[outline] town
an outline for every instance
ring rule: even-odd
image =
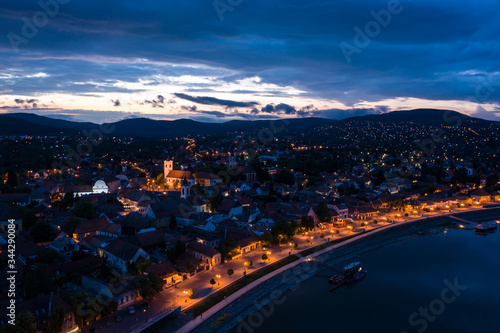
[[[84,330],[108,332],[141,330],[157,318],[187,310],[235,281],[280,261],[296,252],[393,224],[500,204],[499,156],[490,152],[498,146],[498,134],[485,128],[481,135],[469,128],[441,127],[448,135],[429,151],[418,144],[432,133],[432,128],[423,125],[375,123],[373,127],[390,134],[377,137],[377,130],[366,128],[362,132],[344,126],[334,137],[328,133],[334,125],[318,126],[307,139],[308,132],[271,132],[271,136],[240,132],[225,136],[190,136],[158,140],[119,136],[107,136],[80,155],[79,161],[67,161],[68,147],[78,148],[86,138],[79,136],[3,136],[0,154],[8,159],[0,167],[3,172],[0,199],[0,234],[1,268],[6,268],[9,258],[7,249],[9,225],[14,218],[16,241],[16,305],[18,326],[38,331],[69,332]],[[7,286],[2,285],[1,304],[8,304]],[[406,142],[401,142],[398,135],[409,132]],[[322,137],[322,145],[313,138]]]

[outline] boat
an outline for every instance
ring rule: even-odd
[[[361,263],[359,262],[354,262],[344,267],[343,271],[343,275],[346,276],[350,276],[356,273],[362,269],[361,267]]]

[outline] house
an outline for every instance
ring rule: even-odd
[[[209,187],[214,186],[218,184],[222,184],[223,180],[222,178],[214,174],[213,174],[206,172],[198,172],[193,175],[195,179],[197,184],[204,187]]]
[[[471,193],[471,198],[477,203],[482,203],[490,201],[491,197],[491,195],[483,189],[477,189]]]
[[[195,210],[189,203],[186,199],[182,198],[173,198],[168,200],[154,203],[149,205],[146,215],[152,219],[153,219],[152,224],[155,228],[167,227],[169,223],[172,216],[181,215],[183,216],[188,215],[193,212],[195,212]]]
[[[24,300],[26,301],[16,303],[16,313],[19,314],[25,312],[29,312],[33,314],[35,318],[35,323],[37,331],[40,332],[45,331],[45,329],[50,323],[50,317],[55,309],[62,308],[63,310],[63,323],[61,332],[72,332],[78,330],[73,313],[72,307],[57,295],[49,294],[51,295],[45,295],[29,300]],[[6,315],[2,315],[2,320],[5,320]]]
[[[126,242],[136,245],[140,247],[146,251],[150,251],[159,248],[164,249],[165,247],[166,232],[162,230],[157,230],[153,228],[149,230],[144,230],[134,235],[127,236],[123,238]]]
[[[186,252],[189,254],[202,261],[204,266],[207,271],[214,266],[221,263],[221,255],[218,251],[211,247],[205,245],[195,241],[191,241],[186,246]]]
[[[92,185],[74,185],[70,183],[69,185],[64,188],[63,193],[63,197],[68,193],[72,192],[73,193],[75,197],[79,197],[88,196],[92,194],[94,194]]]
[[[256,249],[260,246],[261,242],[259,238],[255,235],[251,235],[247,237],[239,240],[237,242],[241,253],[243,254],[247,253]]]
[[[31,202],[31,198],[29,193],[3,193],[1,194],[0,195],[0,202],[12,203],[21,207],[28,206]]]
[[[72,251],[77,251],[81,248],[80,247],[77,242],[73,239],[64,234],[62,237],[57,238],[47,246],[65,255],[71,255]]]
[[[84,238],[90,235],[97,235],[97,231],[106,228],[110,223],[109,219],[105,215],[101,215],[100,217],[94,219],[88,220],[83,220],[79,222],[73,233],[73,239],[80,241]]]
[[[146,268],[144,271],[146,275],[154,272],[158,277],[162,278],[165,282],[164,288],[170,287],[183,281],[183,277],[173,265],[169,261],[165,261],[160,263],[154,264]]]
[[[113,283],[106,283],[102,281],[85,276],[82,276],[82,286],[95,294],[99,297],[101,301],[107,302],[111,302],[112,300],[116,300],[118,304],[118,309],[122,309],[135,303],[141,297],[133,279],[125,279],[121,281]]]
[[[141,256],[146,259],[150,258],[149,254],[137,245],[126,242],[124,239],[115,239],[108,243],[106,241],[99,249],[99,255],[107,260],[110,265],[115,267],[123,272],[127,272],[127,263],[131,263],[137,261]]]
[[[148,196],[145,192],[137,190],[134,190],[127,193],[119,198],[120,202],[123,204],[126,211],[133,211],[131,212],[139,211],[141,206],[141,202],[151,202],[151,197]]]
[[[217,212],[230,218],[231,217],[235,215],[241,214],[243,213],[242,206],[238,201],[231,199],[224,199],[216,210]]]

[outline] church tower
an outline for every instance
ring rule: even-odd
[[[184,199],[185,199],[190,196],[190,189],[191,185],[190,184],[187,180],[188,179],[184,178],[181,183],[181,193],[180,197]]]
[[[165,160],[164,163],[164,178],[166,179],[170,171],[173,170],[173,161],[171,160]]]

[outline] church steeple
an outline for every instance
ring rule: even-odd
[[[186,199],[189,195],[190,197],[190,189],[191,185],[189,181],[188,182],[185,176],[181,182],[181,198],[182,198]]]

